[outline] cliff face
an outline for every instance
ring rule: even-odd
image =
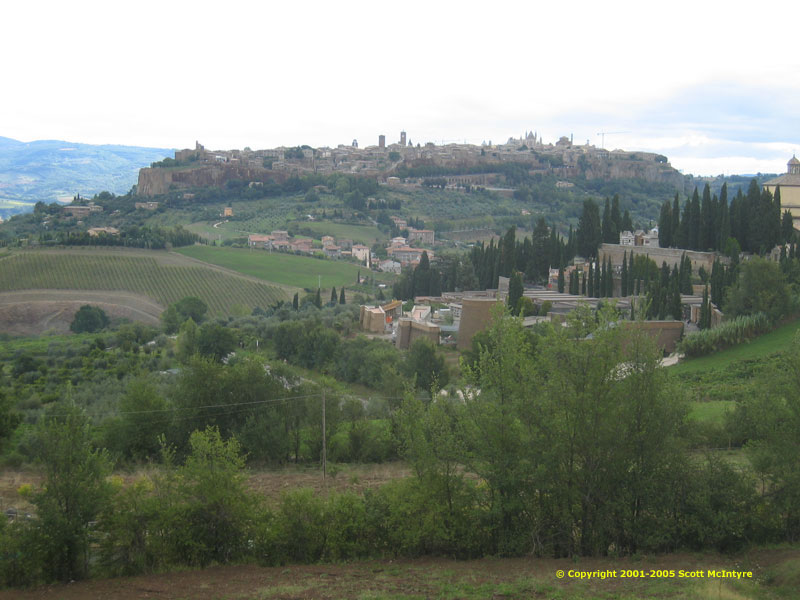
[[[286,178],[285,173],[275,172],[267,169],[235,164],[222,164],[218,165],[204,165],[182,169],[158,168],[147,167],[140,170],[137,188],[137,195],[150,197],[167,193],[172,189],[186,189],[198,187],[220,187],[229,181],[236,180],[265,183],[271,181],[280,182]]]
[[[165,169],[148,167],[140,169],[138,177],[137,188],[137,195],[142,196],[150,197],[166,193],[169,189],[172,179],[172,171]]]
[[[683,175],[668,164],[642,160],[633,160],[620,157],[614,157],[606,159],[590,159],[584,173],[586,179],[640,179],[652,183],[666,183],[680,190],[683,190],[685,179]]]

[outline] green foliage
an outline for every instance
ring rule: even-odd
[[[100,563],[109,574],[137,574],[175,565],[206,566],[212,562],[225,563],[239,559],[249,552],[248,541],[253,535],[253,522],[257,508],[254,498],[246,488],[243,470],[244,458],[235,439],[224,440],[216,428],[209,427],[202,431],[195,431],[189,439],[189,454],[181,467],[173,466],[174,454],[167,446],[162,449],[166,471],[152,480],[141,479],[126,487],[117,481],[112,502],[102,516],[99,526],[105,533],[100,546]]]
[[[443,357],[434,344],[429,339],[421,338],[413,342],[410,349],[404,366],[407,376],[414,381],[417,389],[428,391],[439,389],[447,385],[449,381],[449,374]]]
[[[98,307],[89,305],[85,305],[80,307],[76,313],[70,326],[70,330],[76,333],[93,333],[101,330],[108,326],[109,319],[104,311]]]
[[[699,357],[739,344],[756,337],[768,331],[771,327],[771,322],[764,313],[757,313],[752,315],[740,316],[731,321],[727,321],[712,329],[704,329],[686,336],[680,343],[679,349],[689,357]]]
[[[509,283],[509,288],[507,301],[507,305],[512,308],[515,308],[523,294],[522,274],[516,270],[511,276]]]
[[[120,417],[107,425],[107,448],[135,461],[157,460],[160,450],[158,434],[153,427],[154,422],[163,422],[168,409],[167,402],[150,378],[141,378],[133,381],[128,385],[126,391],[119,404]]]
[[[217,323],[207,323],[200,327],[197,333],[197,352],[202,355],[210,357],[217,361],[220,361],[236,348],[237,341],[235,332],[231,329]]]
[[[181,323],[187,319],[191,319],[196,323],[202,323],[207,312],[208,308],[205,302],[198,298],[193,296],[189,296],[183,298],[174,304],[175,309],[178,314]]]
[[[725,312],[733,317],[763,313],[774,323],[787,314],[790,309],[790,296],[787,284],[778,264],[755,256],[741,265],[739,271],[739,277],[736,283],[728,292]]]
[[[588,258],[595,257],[597,253],[597,249],[602,241],[602,229],[598,206],[592,199],[586,199],[583,204],[583,210],[578,224],[577,233],[577,251],[578,255]]]
[[[44,485],[32,493],[30,500],[36,508],[37,519],[35,536],[41,553],[42,573],[45,580],[67,581],[86,577],[89,572],[89,553],[92,536],[91,524],[104,508],[110,491],[104,478],[110,473],[110,462],[106,452],[92,448],[92,435],[85,417],[76,409],[60,404],[55,409],[59,412],[45,418],[36,430],[36,458],[41,466],[44,476]]]

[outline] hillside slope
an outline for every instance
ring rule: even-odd
[[[0,292],[24,290],[50,290],[53,301],[57,301],[61,290],[112,291],[127,291],[145,296],[164,306],[188,296],[197,296],[208,305],[211,314],[229,315],[237,308],[265,307],[290,298],[290,289],[265,283],[217,267],[207,266],[171,253],[150,251],[135,251],[92,249],[71,249],[54,251],[32,251],[14,252],[0,259]]]

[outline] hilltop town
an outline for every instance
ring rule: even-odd
[[[151,197],[176,189],[207,186],[219,186],[235,179],[256,184],[284,180],[293,175],[342,173],[374,178],[389,184],[416,183],[425,176],[442,176],[449,187],[490,186],[497,183],[502,166],[514,163],[524,166],[529,174],[546,173],[565,179],[581,176],[587,179],[612,179],[635,178],[672,185],[682,190],[685,178],[669,164],[667,157],[653,153],[610,150],[590,144],[576,145],[570,137],[563,136],[554,143],[546,143],[536,132],[526,132],[518,138],[510,138],[503,144],[484,143],[480,145],[451,143],[440,145],[432,143],[414,144],[403,130],[397,142],[386,144],[386,135],[379,135],[377,144],[361,148],[356,139],[349,145],[314,148],[303,146],[256,150],[208,150],[197,141],[195,148],[176,151],[174,159],[166,159],[140,171],[137,187],[137,195]]]

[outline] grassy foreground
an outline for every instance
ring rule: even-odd
[[[491,598],[581,600],[599,599],[630,600],[645,598],[697,600],[730,600],[795,598],[800,585],[800,550],[796,549],[755,550],[737,557],[685,553],[662,556],[619,559],[539,559],[523,558],[458,561],[438,558],[368,561],[345,564],[328,564],[263,568],[252,565],[210,568],[203,570],[89,581],[33,589],[0,592],[0,600],[11,599],[56,598],[66,600],[93,598],[209,599],[228,600],[284,599],[288,600],[343,598],[361,600],[461,599],[482,600]],[[709,569],[752,573],[753,577],[739,580],[709,576]],[[679,578],[680,571],[693,576]]]
[[[736,361],[757,359],[761,359],[773,354],[787,349],[796,333],[800,330],[800,319],[783,325],[772,331],[752,340],[707,356],[685,360],[671,367],[670,371],[675,375],[692,374],[705,371],[724,369]]]

